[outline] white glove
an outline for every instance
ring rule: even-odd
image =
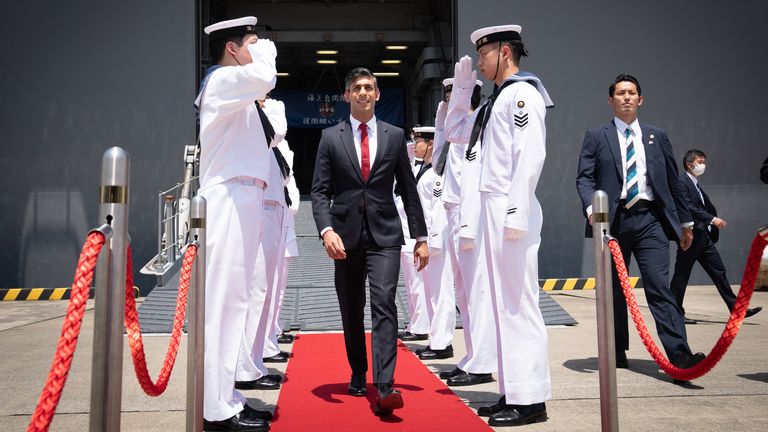
[[[475,248],[475,240],[471,238],[463,237],[459,237],[459,246],[460,250],[470,250]]]
[[[521,238],[526,234],[527,234],[527,230],[519,230],[505,227],[504,230],[504,240],[517,240]]]
[[[285,104],[281,101],[269,98],[269,99],[264,100],[263,104],[264,104],[263,110],[270,116],[270,121],[272,116],[285,116]]]
[[[277,52],[275,44],[271,40],[267,39],[258,39],[255,44],[249,45],[249,50],[256,50],[257,52],[269,55],[274,58],[277,56]]]
[[[408,140],[406,142],[407,154],[412,165],[415,159],[415,142],[412,140]]]
[[[448,103],[444,101],[440,101],[438,105],[436,113],[435,122],[435,129],[439,130],[443,130],[445,122],[447,115],[448,107]]]
[[[477,72],[473,69],[471,56],[464,56],[455,64],[454,75],[454,86],[465,89],[472,89],[475,87],[477,79]]]

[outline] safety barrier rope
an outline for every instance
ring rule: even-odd
[[[55,412],[64,386],[66,382],[76,348],[87,301],[89,297],[90,289],[98,256],[106,240],[102,232],[90,232],[84,244],[78,262],[67,310],[58,344],[47,379],[27,430],[29,432],[47,432]]]
[[[719,339],[711,351],[704,360],[692,367],[687,369],[678,368],[670,362],[658,348],[648,330],[641,314],[633,291],[630,285],[627,271],[619,245],[615,239],[611,239],[608,243],[624,294],[636,327],[645,346],[652,357],[665,373],[676,379],[685,381],[694,379],[702,376],[711,370],[720,360],[728,349],[738,333],[754,290],[763,251],[768,242],[758,234],[753,241],[751,246],[737,299],[727,324]]]
[[[169,345],[166,356],[156,383],[153,383],[148,373],[141,332],[135,301],[132,290],[133,285],[132,254],[130,247],[128,248],[127,261],[126,286],[125,323],[135,372],[140,385],[146,394],[150,396],[159,396],[165,391],[176,360],[184,322],[187,303],[187,296],[192,268],[197,252],[197,246],[191,243],[186,249],[181,269],[175,316]]]

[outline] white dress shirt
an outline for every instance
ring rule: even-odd
[[[639,199],[648,200],[654,200],[654,195],[648,182],[646,156],[642,137],[642,133],[637,117],[632,123],[628,125],[618,118],[614,118],[614,123],[616,126],[620,147],[623,172],[623,184],[620,199],[626,199],[627,195],[626,173],[627,167],[626,157],[628,144],[631,140],[634,145],[638,184],[638,193]],[[628,126],[632,132],[629,138],[626,137],[625,132]]]
[[[376,118],[375,115],[366,123],[367,127],[369,154],[369,173],[375,159],[377,148],[377,137]],[[362,123],[350,115],[350,122],[352,129],[357,157],[357,159],[362,172],[361,151],[361,135],[360,124]]]

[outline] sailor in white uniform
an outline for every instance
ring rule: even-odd
[[[417,187],[428,229],[430,254],[430,262],[424,270],[424,287],[427,300],[427,310],[430,323],[429,347],[415,351],[421,360],[445,359],[453,356],[452,343],[456,320],[456,306],[450,258],[446,260],[445,247],[446,231],[447,226],[445,210],[440,199],[442,192],[441,178],[437,176],[432,168],[432,161],[435,127],[414,127],[416,158],[423,157],[424,163],[416,175]]]
[[[400,264],[407,295],[409,319],[405,331],[398,334],[398,338],[406,342],[428,340],[430,328],[429,318],[427,312],[426,295],[424,291],[423,278],[424,272],[419,272],[414,265],[413,252],[416,240],[412,238],[409,232],[407,218],[402,200],[397,191],[397,186],[395,186],[395,196],[394,200],[403,229],[405,242],[401,249]],[[409,158],[411,162],[413,172],[415,176],[423,164],[423,158],[416,159],[413,140],[411,139],[407,144]]]
[[[205,321],[204,416],[205,430],[233,430],[264,431],[269,429],[268,419],[272,417],[268,411],[256,411],[246,405],[244,396],[234,389],[240,347],[244,344],[244,331],[249,302],[264,277],[264,269],[257,266],[257,256],[261,240],[264,190],[269,180],[269,144],[256,101],[263,98],[276,84],[275,45],[267,39],[258,39],[255,33],[256,17],[246,17],[212,24],[204,29],[209,36],[212,56],[218,63],[209,70],[196,103],[199,111],[201,152],[200,169],[200,193],[207,201],[207,241]],[[262,377],[254,375],[247,378],[255,380]]]
[[[497,322],[498,369],[501,398],[497,404],[479,409],[478,414],[490,416],[489,424],[493,426],[512,426],[547,420],[545,401],[551,397],[551,384],[548,363],[547,333],[539,307],[538,254],[542,224],[542,213],[535,191],[545,158],[545,110],[553,105],[541,81],[535,75],[518,70],[520,57],[527,55],[520,36],[521,28],[515,24],[478,29],[470,37],[478,52],[478,68],[485,78],[494,82],[497,88],[479,110],[474,123],[468,122],[468,100],[474,87],[477,73],[472,70],[472,60],[465,55],[455,66],[453,93],[446,119],[446,138],[452,142],[467,142],[470,154],[479,138],[482,163],[479,189],[481,193],[483,234],[481,239],[485,252],[495,318]]]
[[[462,324],[466,353],[453,370],[441,372],[440,377],[446,379],[449,386],[469,386],[493,381],[492,374],[497,372],[496,326],[482,247],[477,247],[482,231],[480,220],[480,194],[478,193],[481,161],[479,147],[475,146],[470,154],[466,152],[468,145],[445,142],[444,124],[453,86],[453,78],[443,80],[445,91],[445,101],[439,103],[435,123],[435,172],[443,178],[442,204],[446,212],[447,222],[446,254],[450,258],[454,276],[457,304]],[[475,111],[480,102],[482,81],[477,80],[471,96],[468,121],[474,121]]]
[[[276,339],[277,343],[294,343],[294,336],[288,333],[282,327],[279,314],[282,308],[288,277],[289,264],[299,256],[299,251],[295,226],[295,216],[299,209],[300,197],[300,193],[293,175],[293,160],[294,154],[290,149],[287,141],[283,140],[278,146],[283,153],[291,169],[291,174],[288,180],[287,189],[288,198],[290,202],[286,216],[288,230],[286,234],[286,243],[285,254],[283,260],[283,264],[278,275],[277,287],[278,291],[278,300],[275,310],[276,315],[272,334],[276,335]]]

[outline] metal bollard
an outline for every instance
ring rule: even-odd
[[[613,315],[613,300],[610,250],[606,244],[610,236],[608,195],[603,191],[597,190],[593,196],[592,205],[595,272],[597,303],[598,349],[602,431],[618,431],[618,418],[616,376],[616,360]]]
[[[176,234],[176,225],[174,205],[175,203],[175,195],[166,195],[164,198],[163,219],[165,245],[166,263],[173,264],[176,260],[178,252],[178,240]]]
[[[197,242],[198,248],[196,257],[191,276],[189,298],[189,314],[187,348],[188,352],[187,361],[187,409],[186,432],[203,432],[204,372],[205,298],[206,228],[206,200],[201,196],[196,196],[191,200],[190,215],[190,239]]]
[[[96,267],[93,356],[89,430],[93,432],[120,431],[124,314],[126,271],[126,251],[128,239],[129,158],[128,153],[119,147],[112,147],[105,152],[102,161],[102,170],[100,196],[100,221],[105,222],[111,226],[114,234],[102,250]]]

